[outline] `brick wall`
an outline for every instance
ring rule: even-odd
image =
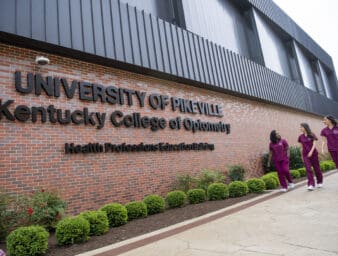
[[[64,125],[50,123],[9,121],[2,115],[0,122],[0,187],[11,192],[28,193],[37,188],[57,189],[69,204],[69,211],[75,213],[88,209],[95,209],[109,202],[125,203],[134,200],[139,200],[148,194],[154,193],[165,195],[172,187],[173,182],[178,174],[188,173],[195,174],[206,168],[225,172],[230,165],[239,164],[245,166],[247,178],[261,175],[261,155],[267,151],[270,131],[277,128],[291,145],[296,145],[299,132],[299,123],[308,122],[317,135],[323,126],[320,117],[278,106],[235,97],[182,84],[62,57],[7,45],[0,43],[0,97],[2,104],[10,99],[15,101],[9,108],[13,113],[15,106],[22,105],[47,107],[52,104],[56,108],[73,110],[87,108],[91,111],[96,111],[110,113],[118,109],[126,114],[138,111],[142,115],[161,117],[168,119],[179,117],[212,122],[222,121],[231,125],[231,133],[199,132],[193,133],[184,129],[174,130],[168,128],[155,132],[148,129],[137,129],[113,126],[107,119],[103,129],[97,129],[93,126],[72,124]],[[153,93],[192,100],[222,105],[224,114],[222,118],[174,112],[168,107],[164,110],[155,110],[150,107],[147,100],[143,109],[137,103],[132,106],[80,101],[78,97],[69,99],[62,93],[59,98],[47,96],[44,92],[39,96],[19,93],[15,90],[14,75],[15,71],[21,71],[24,83],[28,72],[41,74],[42,76],[63,77],[70,81],[75,80],[142,91],[149,95]],[[207,142],[215,145],[215,151],[152,152],[71,154],[64,154],[64,145],[71,142],[77,144],[110,142],[116,144],[124,143],[131,144],[168,142],[173,144],[180,143]],[[50,65],[37,67],[34,62],[36,55],[47,55],[51,61]]]

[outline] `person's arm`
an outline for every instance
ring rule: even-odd
[[[316,146],[316,142],[317,141],[313,140],[313,145],[310,151],[307,156],[308,157],[312,157],[313,151],[315,150]]]
[[[326,137],[322,136],[321,135],[322,141],[321,152],[324,153],[324,149],[326,142]]]
[[[269,150],[269,153],[267,165],[268,169],[270,166],[270,164],[272,156],[272,152],[273,151]]]
[[[302,162],[304,163],[303,155],[302,151],[303,153],[303,147],[302,143],[299,143],[300,147],[300,151]]]

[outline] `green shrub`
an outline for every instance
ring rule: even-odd
[[[127,210],[128,218],[130,220],[139,218],[143,218],[147,216],[147,208],[146,204],[142,201],[134,201],[126,204],[125,206]]]
[[[234,165],[229,167],[228,175],[231,181],[243,181],[244,179],[244,172],[245,172],[244,168],[240,165]]]
[[[295,170],[299,168],[304,167],[301,154],[300,147],[292,146],[288,149],[290,149],[290,154],[289,161],[290,159],[290,164],[289,168],[293,170]]]
[[[61,220],[65,210],[67,206],[66,202],[65,202],[54,192],[39,190],[34,193],[31,198],[30,205],[31,203],[32,213],[30,219],[33,224],[41,225],[42,226],[49,230],[54,230],[58,221]]]
[[[165,210],[165,201],[161,196],[157,195],[149,195],[144,198],[143,202],[146,204],[148,213],[150,215],[162,212]]]
[[[11,194],[0,191],[0,241],[4,240],[9,233],[17,228],[22,226],[26,226],[31,224],[30,220],[29,207],[29,198],[25,196]]]
[[[261,178],[265,184],[266,189],[270,190],[272,189],[276,189],[278,186],[278,184],[274,176],[275,175],[270,175],[269,173],[264,175]]]
[[[197,181],[198,183],[198,188],[203,188],[206,192],[208,187],[211,183],[221,182],[219,183],[224,183],[225,181],[225,176],[221,173],[218,171],[213,170],[209,170],[205,169],[207,170],[202,170],[202,174],[199,176]]]
[[[206,199],[206,194],[205,190],[201,189],[189,189],[187,193],[187,197],[190,204],[196,204],[204,202]]]
[[[248,194],[249,190],[247,184],[245,182],[241,181],[234,181],[229,184],[229,196],[232,197],[240,197],[245,195]]]
[[[198,178],[194,177],[189,174],[185,174],[177,176],[177,180],[175,188],[175,190],[181,190],[185,192],[186,192],[191,189],[196,188],[198,184]]]
[[[28,227],[21,227],[13,231],[8,235],[6,240],[7,244],[8,255],[23,256],[27,256],[44,255],[48,247],[48,241],[49,233],[43,227],[39,226],[30,226]]]
[[[267,175],[273,176],[272,177],[275,181],[278,187],[280,184],[278,176],[278,173],[276,172],[271,172]]]
[[[209,185],[207,190],[207,194],[210,201],[221,200],[225,199],[229,197],[229,190],[227,185],[223,183],[213,183]]]
[[[92,236],[98,236],[103,234],[107,232],[109,228],[109,223],[108,218],[106,212],[98,210],[99,211],[89,211],[83,212],[79,215],[88,221],[90,225],[90,231],[89,235]]]
[[[297,170],[290,170],[291,177],[294,179],[300,178],[301,176],[299,171]]]
[[[335,165],[333,161],[331,160],[327,160],[325,161],[321,161],[320,164],[320,168],[323,172],[328,171],[334,169],[335,169]]]
[[[248,186],[249,190],[249,192],[254,193],[260,193],[264,192],[265,188],[265,184],[263,180],[257,178],[253,178],[246,181],[246,182]]]
[[[81,216],[77,216],[75,217],[68,217],[58,222],[55,233],[57,242],[60,245],[67,245],[76,243],[80,243],[88,240],[89,238],[90,228],[90,224],[86,219]]]
[[[186,195],[183,191],[177,190],[176,191],[172,191],[167,194],[166,197],[166,201],[168,205],[169,208],[174,208],[181,207],[185,204],[186,200]]]
[[[303,168],[299,168],[297,169],[300,174],[300,177],[306,177],[307,175],[307,173],[305,167],[301,167]]]
[[[105,211],[107,215],[110,227],[115,227],[123,225],[127,223],[128,217],[127,209],[123,205],[116,203],[111,203],[102,207],[100,210]]]

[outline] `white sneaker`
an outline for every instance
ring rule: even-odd
[[[284,192],[283,193],[287,192],[287,189],[286,188],[282,188],[281,190],[280,188],[280,192]]]
[[[320,188],[324,187],[323,186],[323,184],[321,183],[317,183],[317,187]]]
[[[295,188],[293,187],[295,186],[294,183],[289,183],[288,186],[289,189]]]
[[[308,185],[308,190],[312,191],[314,188],[311,184],[309,187]]]

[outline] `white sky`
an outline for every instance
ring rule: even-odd
[[[272,0],[286,13],[312,38],[330,55],[334,63],[337,76],[338,74],[338,0]]]

